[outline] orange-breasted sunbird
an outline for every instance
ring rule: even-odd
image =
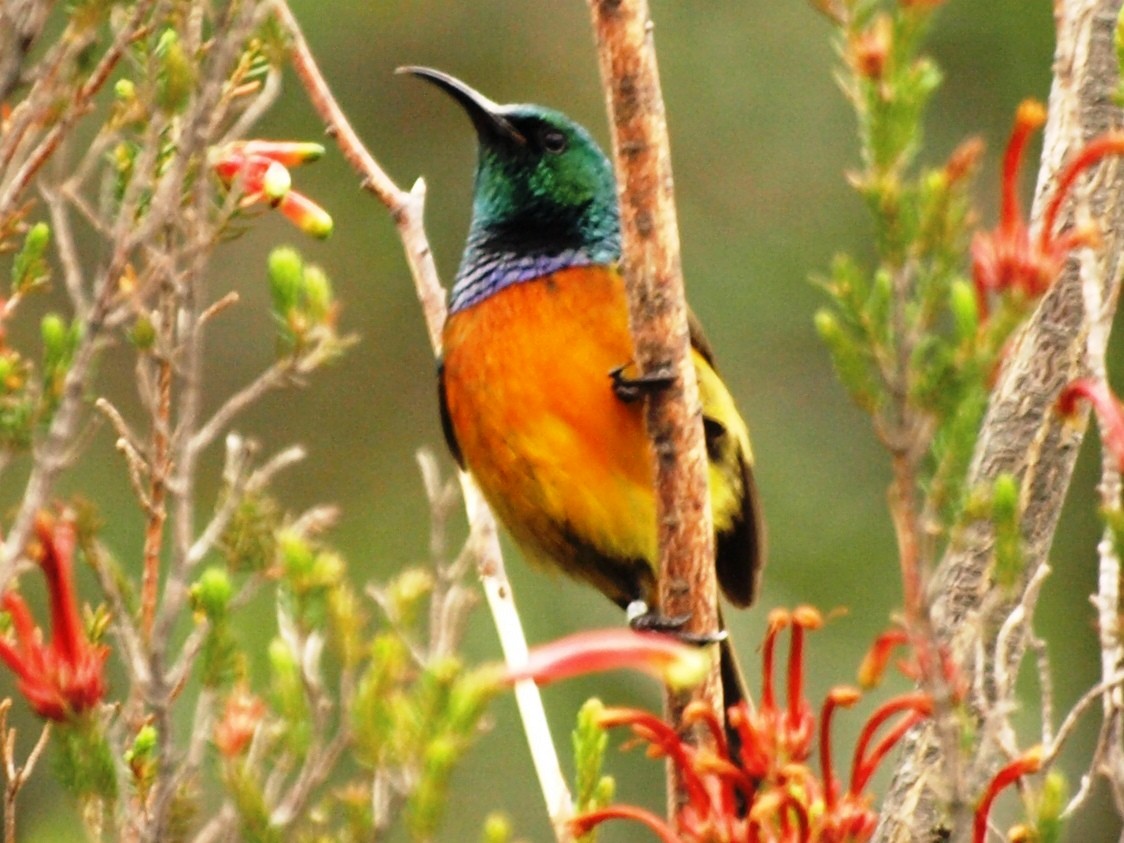
[[[479,141],[472,218],[464,254],[451,293],[439,369],[440,411],[445,435],[456,461],[469,472],[525,556],[591,584],[627,611],[633,625],[646,626],[656,602],[657,531],[652,456],[638,393],[645,384],[622,374],[633,359],[625,286],[619,268],[621,237],[617,194],[612,165],[587,130],[556,110],[532,104],[499,105],[457,79],[434,69],[402,68],[436,85],[460,104],[473,123]],[[764,556],[764,532],[752,470],[753,461],[748,430],[714,365],[712,353],[693,317],[689,331],[703,414],[715,539],[717,579],[726,597],[737,606],[747,606],[755,598]],[[721,649],[727,703],[736,701],[742,691],[729,645]]]

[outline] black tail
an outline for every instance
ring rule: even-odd
[[[724,715],[728,718],[730,709],[748,698],[748,689],[728,634],[720,643],[720,668],[723,691],[723,701]],[[741,753],[741,739],[736,731],[727,726],[726,733],[729,749],[730,759],[736,764],[740,763]]]

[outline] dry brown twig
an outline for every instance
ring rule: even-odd
[[[37,763],[48,743],[51,733],[51,721],[45,722],[36,743],[21,766],[15,759],[15,744],[18,732],[8,724],[8,715],[12,705],[12,698],[4,698],[0,703],[0,752],[2,756],[5,782],[4,801],[4,843],[15,843],[16,839],[17,799],[20,791],[33,772]]]

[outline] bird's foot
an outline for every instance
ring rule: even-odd
[[[702,646],[719,643],[727,638],[727,630],[718,630],[712,633],[696,633],[683,631],[683,627],[690,619],[690,615],[667,616],[652,610],[644,600],[634,600],[626,607],[626,615],[630,628],[636,631],[663,632],[674,636],[684,643]]]
[[[635,364],[627,363],[617,367],[609,372],[609,376],[614,394],[620,400],[625,403],[633,403],[648,395],[668,388],[674,383],[675,379],[674,375],[664,372],[657,372],[647,373],[631,377],[624,374],[625,370]]]

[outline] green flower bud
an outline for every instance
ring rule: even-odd
[[[492,812],[487,815],[484,822],[482,837],[484,843],[509,843],[512,837],[513,831],[511,820],[507,815],[497,812]]]
[[[234,592],[233,586],[226,570],[218,566],[211,566],[204,571],[197,582],[191,586],[190,594],[193,608],[213,621],[224,617]]]
[[[268,260],[268,274],[275,312],[283,317],[299,305],[304,273],[302,260],[298,252],[290,247],[280,247],[271,251]]]
[[[165,112],[170,114],[179,112],[184,108],[194,88],[195,76],[194,67],[184,50],[174,29],[169,28],[163,32],[157,44],[155,53],[162,61],[159,71],[157,91],[157,102]]]
[[[302,579],[312,575],[317,558],[313,549],[303,537],[290,530],[283,530],[278,537],[278,544],[283,570],[289,579]]]
[[[119,100],[126,101],[131,101],[135,99],[136,95],[136,89],[135,85],[131,80],[123,78],[117,81],[114,86],[114,91],[115,95]]]
[[[133,745],[130,751],[135,755],[140,754],[148,754],[154,751],[156,747],[157,735],[157,731],[155,727],[149,724],[145,724],[138,732],[134,740]]]
[[[311,574],[312,583],[320,587],[333,587],[339,584],[346,569],[346,564],[338,553],[324,551],[316,554],[315,560]]]
[[[303,289],[307,312],[313,321],[317,323],[322,323],[331,315],[333,308],[333,292],[329,278],[319,266],[310,265],[306,267],[303,276]]]
[[[134,324],[129,335],[131,341],[138,350],[145,351],[150,350],[154,345],[156,338],[156,332],[154,324],[150,318],[145,314],[139,314]]]
[[[299,680],[299,672],[294,655],[286,643],[281,638],[274,638],[270,643],[267,651],[272,673],[282,681]]]
[[[59,315],[50,312],[42,318],[41,325],[41,334],[44,347],[45,358],[58,359],[65,357],[67,353],[69,332],[67,325]]]
[[[137,149],[134,145],[123,140],[114,147],[112,158],[114,166],[120,176],[126,176],[130,174],[133,168],[134,162],[136,157]]]
[[[821,308],[814,314],[814,324],[817,332],[824,341],[830,346],[837,342],[841,336],[842,330],[838,319],[835,314],[825,308]]]
[[[958,279],[951,284],[949,305],[954,320],[957,337],[962,341],[974,337],[977,331],[979,322],[978,304],[975,292],[971,285],[962,279]]]
[[[46,222],[39,222],[32,226],[29,230],[25,238],[25,248],[41,256],[50,240],[50,229]]]

